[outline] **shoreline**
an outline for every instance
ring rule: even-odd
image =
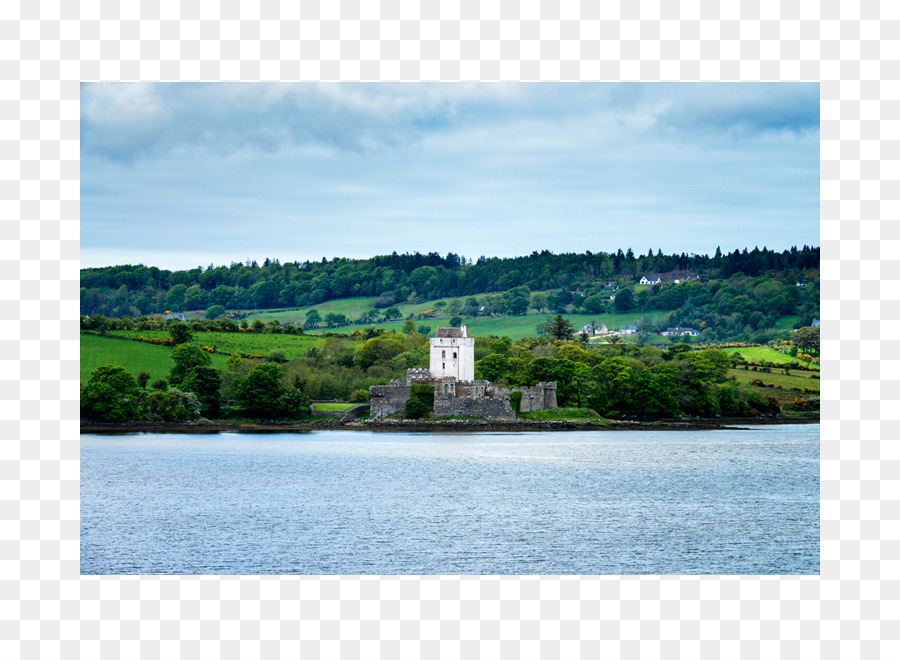
[[[821,419],[739,418],[726,419],[718,418],[699,418],[690,420],[668,419],[648,421],[610,420],[603,423],[562,421],[529,421],[501,422],[473,420],[398,420],[335,422],[262,422],[236,423],[220,421],[174,422],[150,422],[142,421],[117,423],[86,421],[80,422],[80,433],[215,433],[228,432],[261,433],[327,430],[363,430],[399,432],[445,431],[456,432],[510,432],[586,430],[590,431],[651,430],[720,430],[782,424],[819,424]]]

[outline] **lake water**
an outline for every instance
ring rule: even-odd
[[[81,573],[90,574],[819,574],[819,425],[757,426],[749,430],[502,433],[401,433],[350,431],[268,434],[146,434],[81,436]]]

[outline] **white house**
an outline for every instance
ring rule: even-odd
[[[637,327],[634,325],[625,325],[620,327],[619,333],[620,335],[633,334],[637,332]]]
[[[662,279],[658,276],[651,276],[649,279],[647,276],[643,276],[639,282],[639,284],[645,285],[649,284],[650,285],[660,284]]]
[[[660,333],[661,335],[668,336],[699,336],[699,331],[689,327],[670,327]]]
[[[820,320],[818,319],[814,319],[811,324],[811,327],[820,327]]]
[[[454,377],[459,381],[470,381],[475,379],[474,370],[474,349],[475,339],[467,337],[466,326],[457,327],[442,327],[437,329],[437,337],[430,339],[430,373],[434,378],[449,377]]]

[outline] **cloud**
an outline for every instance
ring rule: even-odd
[[[683,131],[726,132],[737,134],[778,132],[796,134],[802,134],[819,131],[819,84],[759,83],[727,83],[713,85],[699,83],[690,85],[685,89],[671,87],[671,94],[656,118],[658,125],[664,128]]]
[[[543,249],[556,251],[613,250],[647,240],[666,251],[712,251],[718,243],[739,247],[756,242],[774,247],[818,242],[818,85],[622,84],[184,84],[101,84],[82,86],[82,254],[106,259],[118,249],[136,256],[149,249],[169,261],[182,251],[185,265],[270,256],[286,260],[340,256],[361,256],[410,250],[510,256]]]

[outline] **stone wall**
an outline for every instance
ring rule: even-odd
[[[520,408],[521,413],[547,409],[554,409],[558,407],[556,394],[557,382],[541,382],[534,386],[514,388],[522,392],[522,399]]]
[[[504,421],[515,420],[515,414],[509,402],[510,389],[495,387],[485,380],[459,381],[453,378],[425,378],[421,370],[409,370],[405,381],[394,380],[387,386],[370,386],[371,419],[379,420],[404,410],[412,383],[427,383],[435,387],[434,408],[433,417],[477,417],[489,420]],[[557,407],[556,382],[543,382],[531,387],[513,388],[522,392],[521,413]]]
[[[392,381],[390,385],[374,386],[369,386],[371,412],[369,418],[376,419],[383,419],[388,416],[397,412],[404,410],[406,401],[408,400],[410,390],[409,385],[400,381]]]

